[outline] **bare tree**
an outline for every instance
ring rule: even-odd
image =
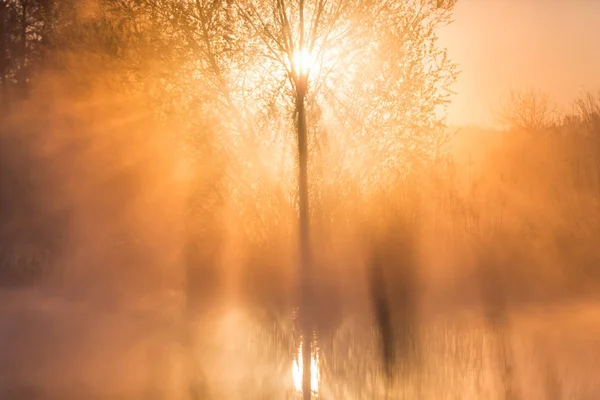
[[[285,74],[280,79],[288,79],[291,87],[296,125],[298,164],[298,193],[299,205],[302,303],[303,309],[303,382],[302,389],[305,400],[311,397],[311,342],[312,332],[310,319],[312,294],[311,284],[312,274],[310,263],[308,157],[309,153],[306,108],[307,96],[310,90],[315,102],[338,110],[363,132],[370,134],[380,130],[393,135],[407,120],[407,110],[396,109],[406,104],[399,99],[408,91],[422,102],[416,114],[424,113],[430,116],[443,100],[443,91],[455,77],[443,51],[436,50],[432,28],[448,20],[453,1],[439,2],[415,1],[408,4],[397,2],[304,1],[286,3],[280,0],[271,2],[239,1],[238,9],[249,29],[261,39],[257,52],[274,61]],[[403,127],[408,130],[424,120],[419,116]],[[399,44],[415,51],[399,52],[394,48]],[[407,136],[402,145],[408,148],[411,135]],[[434,86],[427,97],[428,83]],[[417,83],[419,72],[424,79]],[[365,78],[371,84],[364,88]],[[380,36],[373,36],[373,28]],[[399,148],[392,145],[392,151]],[[418,69],[428,63],[424,69]]]
[[[582,123],[593,130],[600,128],[600,92],[596,95],[590,92],[586,92],[579,95],[574,102],[575,114]]]
[[[532,132],[537,132],[552,125],[556,107],[550,103],[549,95],[532,89],[517,91],[511,91],[509,98],[501,107],[498,114],[499,122],[509,128],[523,129]]]
[[[228,154],[228,168],[253,169],[267,175],[274,167],[272,153],[281,160],[281,198],[295,202],[298,210],[302,298],[304,382],[303,391],[305,398],[311,397],[310,369],[312,325],[309,318],[312,300],[311,279],[310,218],[326,187],[339,188],[339,172],[318,178],[317,165],[331,171],[341,171],[365,190],[379,190],[398,179],[399,174],[424,162],[438,151],[442,142],[445,123],[443,111],[457,74],[456,67],[437,43],[436,28],[450,22],[455,0],[376,1],[372,0],[197,0],[193,1],[151,0],[136,2],[125,0],[104,0],[107,4],[129,12],[135,18],[130,30],[139,38],[156,23],[164,33],[157,42],[169,43],[169,50],[150,48],[156,59],[165,60],[156,74],[165,85],[153,96],[179,100],[179,106],[192,107],[213,122],[224,152]],[[297,186],[286,177],[294,167],[285,161],[293,154],[297,157]],[[229,184],[238,187],[246,181],[227,179]],[[294,131],[294,146],[288,139]],[[324,143],[336,144],[328,148]]]

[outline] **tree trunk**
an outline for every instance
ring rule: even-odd
[[[302,348],[303,369],[302,386],[303,400],[311,400],[311,388],[312,326],[311,316],[312,306],[312,294],[310,252],[308,180],[308,150],[307,125],[305,107],[305,99],[307,90],[308,78],[306,66],[301,66],[297,72],[296,87],[296,101],[297,115],[299,175],[298,191],[299,195],[299,229],[301,276],[301,291],[302,303],[301,316],[303,343]],[[304,0],[299,0],[299,46],[298,51],[303,51],[305,47],[304,32]]]
[[[28,23],[27,19],[28,7],[28,0],[22,0],[21,21],[21,33],[20,31],[21,39],[21,50],[21,58],[20,62],[19,79],[19,87],[21,91],[21,95],[24,96],[26,88],[27,82],[26,83],[27,77],[26,69],[27,67],[27,29]]]
[[[302,384],[303,400],[311,400],[311,367],[312,345],[312,327],[310,315],[312,295],[311,290],[310,246],[309,225],[308,173],[308,154],[307,131],[305,107],[306,81],[302,76],[297,83],[296,104],[298,121],[297,122],[299,173],[298,191],[299,199],[299,232],[301,296],[301,331],[303,337],[302,348],[303,370]]]
[[[45,66],[48,53],[50,52],[50,49],[54,27],[53,11],[54,7],[54,0],[42,0],[43,20],[44,24],[42,34],[42,43],[41,60],[42,66]]]
[[[7,75],[8,67],[7,48],[7,44],[9,36],[6,28],[6,18],[8,14],[6,4],[2,1],[0,1],[0,76],[1,92],[2,98],[0,104],[2,108],[0,111],[0,117],[8,113],[10,104],[9,99]]]

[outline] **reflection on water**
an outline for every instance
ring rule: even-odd
[[[293,361],[292,368],[292,375],[294,387],[298,392],[302,392],[303,361],[302,356],[302,342],[301,342]],[[313,352],[311,356],[311,390],[314,396],[318,396],[320,379],[320,367],[318,349],[313,346]]]
[[[71,400],[88,399],[117,400],[190,400],[190,388],[195,385],[198,400],[297,400],[301,397],[302,349],[298,332],[288,318],[259,318],[243,310],[223,310],[204,316],[190,326],[193,342],[182,346],[180,326],[149,312],[143,317],[137,313],[111,310],[102,311],[66,302],[42,308],[26,306],[23,299],[0,297],[4,301],[0,306],[0,400]],[[348,317],[330,331],[316,329],[318,344],[312,358],[312,392],[326,400],[397,400],[408,399],[431,400],[500,400],[505,398],[505,360],[499,356],[502,346],[511,350],[511,384],[520,398],[525,400],[600,399],[597,372],[600,368],[600,304],[584,304],[563,309],[544,308],[513,312],[509,329],[502,338],[478,316],[447,315],[421,319],[418,329],[420,357],[406,368],[399,368],[390,383],[384,375],[376,335],[368,323]]]

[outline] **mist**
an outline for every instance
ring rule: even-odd
[[[437,43],[436,29],[451,23],[454,1],[381,4],[335,0],[336,7],[309,0],[305,9],[258,1],[181,4],[171,1],[1,2],[0,243],[0,399],[307,399],[301,367],[311,365],[311,397],[327,399],[593,399],[600,393],[595,378],[600,359],[598,306],[600,210],[600,95],[584,92],[560,110],[543,91],[514,90],[497,111],[498,128],[448,127],[446,115],[460,66],[451,62],[453,52]],[[307,19],[306,53],[276,50],[305,34],[294,31],[300,16]],[[301,187],[303,151],[308,154],[306,204]],[[274,16],[273,10],[289,14],[289,22]],[[299,144],[305,122],[306,150]]]

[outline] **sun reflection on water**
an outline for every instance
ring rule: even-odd
[[[303,359],[302,358],[302,343],[300,343],[299,347],[293,362],[292,367],[292,375],[294,387],[298,392],[302,392]],[[311,358],[311,390],[314,396],[318,395],[320,381],[319,360],[319,356],[317,351],[313,351]]]

